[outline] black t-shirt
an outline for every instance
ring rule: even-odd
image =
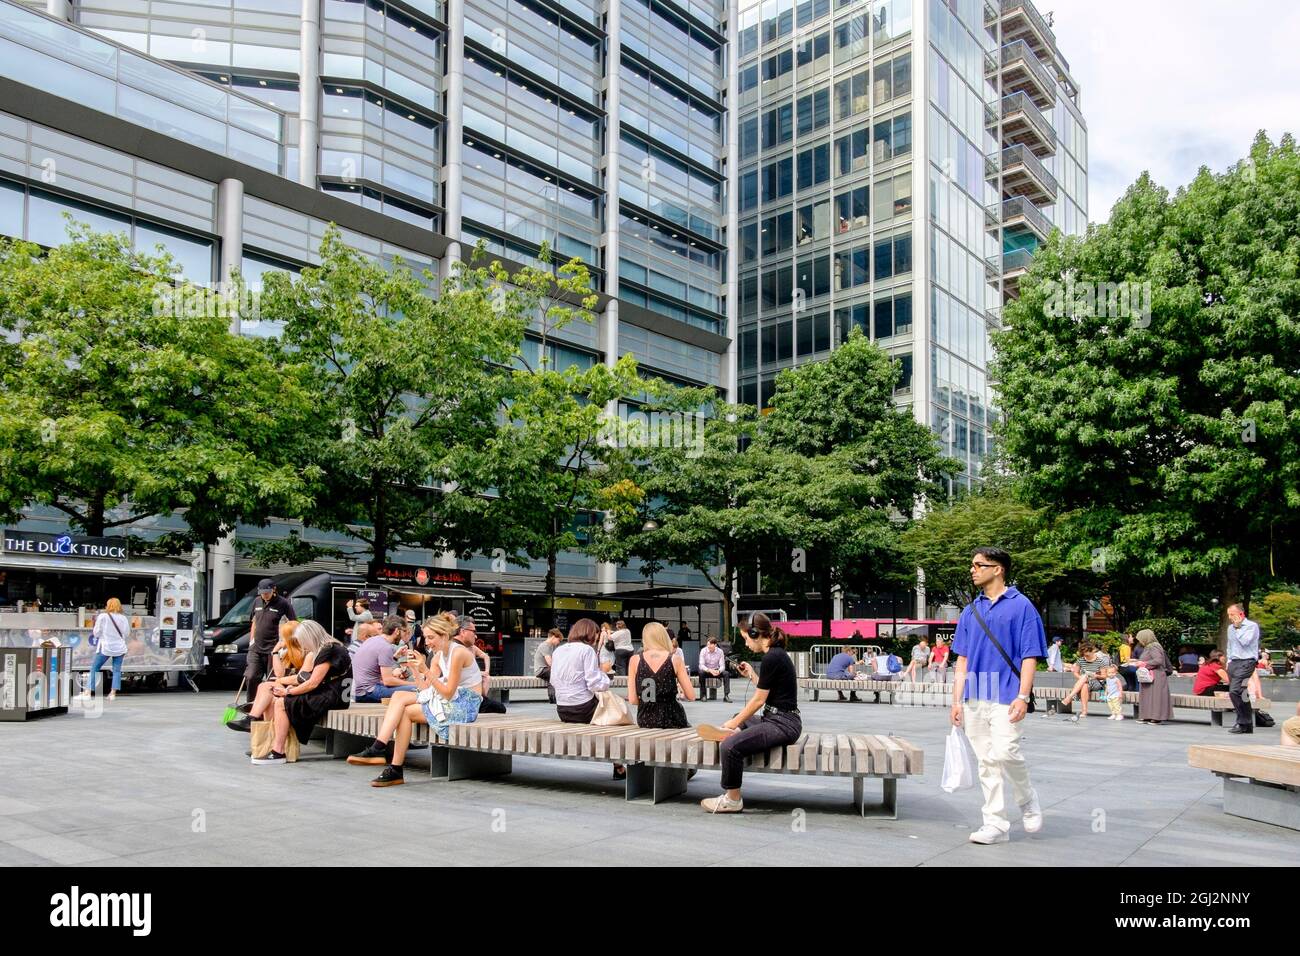
[[[318,652],[313,663],[313,669],[323,663],[329,664],[329,669],[320,686],[325,686],[339,683],[352,674],[351,658],[345,646],[339,643],[331,642]]]
[[[276,593],[269,602],[264,602],[259,595],[253,605],[253,637],[255,649],[265,653],[273,649],[278,642],[279,637],[278,630],[281,619],[297,620],[291,601]]]
[[[768,691],[766,704],[781,710],[796,710],[798,705],[798,687],[796,673],[792,660],[783,648],[773,647],[767,651],[760,662],[759,671],[758,689]]]

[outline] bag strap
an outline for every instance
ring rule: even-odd
[[[115,615],[108,613],[107,615],[114,628],[118,632],[120,639],[125,639],[125,635],[117,623]]]
[[[1020,670],[1014,663],[1006,651],[998,641],[989,627],[979,612],[973,601],[970,606],[970,608],[975,618],[989,639],[1007,662],[1012,671],[1018,675]]]

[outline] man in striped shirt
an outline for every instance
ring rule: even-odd
[[[1071,669],[1076,679],[1076,683],[1063,700],[1062,707],[1068,706],[1077,696],[1081,702],[1081,717],[1086,717],[1090,695],[1100,695],[1104,690],[1104,682],[1099,675],[1102,668],[1109,667],[1111,663],[1109,655],[1101,651],[1089,641],[1083,640],[1079,647],[1079,654]]]

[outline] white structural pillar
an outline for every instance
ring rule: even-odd
[[[453,265],[462,255],[463,112],[464,92],[464,0],[448,0],[447,7],[446,65],[445,80],[447,117],[446,124],[444,180],[444,234],[452,240],[441,262],[441,274],[444,280],[452,275]]]
[[[242,181],[235,179],[225,179],[220,182],[218,190],[217,232],[220,242],[220,265],[219,278],[223,290],[230,290],[233,276],[241,268],[243,249],[243,210],[244,188]],[[231,533],[207,548],[209,613],[214,617],[220,616],[220,592],[234,587],[236,555],[234,537]],[[230,331],[235,334],[240,334],[240,315],[232,309],[230,319]],[[242,296],[233,300],[242,301]]]
[[[604,236],[605,289],[608,299],[599,332],[599,342],[607,367],[615,365],[619,357],[619,295],[620,221],[619,192],[620,166],[620,124],[619,119],[621,95],[620,67],[621,59],[621,0],[608,0],[606,20],[607,45],[605,110],[606,114],[604,165],[605,177],[605,216],[606,230]],[[601,561],[596,568],[601,593],[613,593],[617,587],[617,565]],[[617,416],[617,401],[610,403],[606,413]],[[653,177],[653,166],[645,174]]]
[[[726,98],[727,116],[726,190],[726,251],[727,351],[724,359],[723,382],[729,404],[738,401],[738,356],[737,352],[739,300],[738,291],[738,114],[735,99],[738,82],[738,0],[729,0],[727,17],[728,77]]]
[[[73,18],[72,13],[72,3],[68,0],[46,0],[46,11],[49,15],[65,21],[71,22]]]
[[[299,159],[298,182],[316,189],[319,169],[320,123],[321,107],[320,60],[321,38],[321,0],[302,0],[300,35],[300,59],[299,76],[300,96],[299,119]]]

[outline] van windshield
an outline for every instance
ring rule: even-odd
[[[218,626],[246,625],[251,623],[253,604],[258,594],[254,592],[243,598],[228,610],[218,623]]]

